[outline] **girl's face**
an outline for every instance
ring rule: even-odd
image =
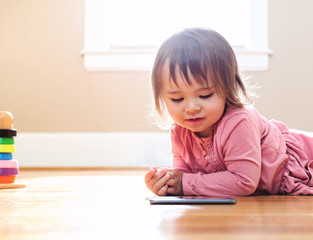
[[[208,137],[211,133],[212,127],[222,116],[224,112],[226,99],[218,94],[217,93],[212,83],[208,80],[209,85],[205,86],[199,83],[192,77],[191,78],[192,85],[188,85],[181,75],[182,74],[177,74],[177,86],[174,82],[169,76],[170,76],[168,68],[164,67],[162,73],[162,96],[166,105],[168,112],[173,120],[179,125],[188,129],[196,133],[200,137]]]

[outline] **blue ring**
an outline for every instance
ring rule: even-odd
[[[11,160],[12,158],[12,153],[0,153],[0,160]]]

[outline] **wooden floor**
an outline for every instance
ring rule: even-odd
[[[110,239],[190,239],[194,240],[201,239],[285,239],[313,239],[313,196],[268,196],[236,198],[236,205],[150,205],[147,198],[153,195],[145,187],[143,180],[144,171],[115,171],[111,170],[91,171],[38,171],[22,170],[17,182],[23,183],[28,186],[23,189],[0,190],[0,240],[25,240],[29,239],[42,240],[52,239],[56,240],[63,239]]]

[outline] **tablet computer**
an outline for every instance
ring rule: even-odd
[[[236,200],[233,198],[214,197],[200,196],[154,196],[149,198],[150,202],[150,204],[235,204]]]

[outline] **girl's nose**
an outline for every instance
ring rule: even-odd
[[[200,104],[196,101],[189,101],[186,106],[185,109],[186,112],[192,114],[198,113],[201,109],[201,108]]]

